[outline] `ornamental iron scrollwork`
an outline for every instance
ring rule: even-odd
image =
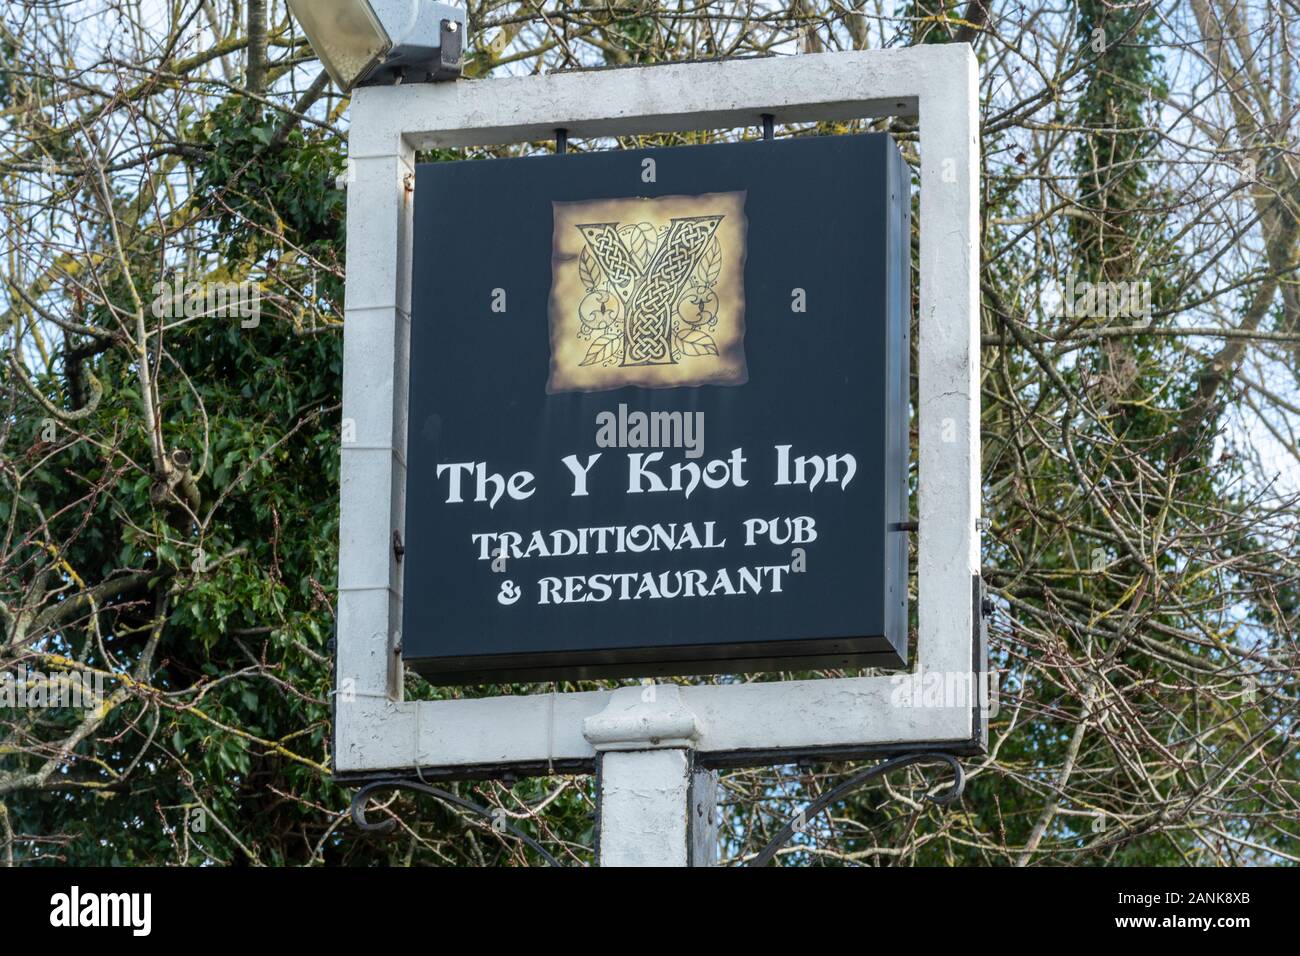
[[[827,792],[802,809],[748,865],[754,867],[766,866],[790,839],[806,825],[806,821],[868,783],[895,770],[916,764],[942,762],[953,772],[953,782],[946,790],[934,795],[926,794],[926,799],[942,807],[959,800],[964,790],[965,778],[963,767],[955,757],[946,753],[933,752],[904,755],[886,760],[850,778]]]
[[[533,838],[505,820],[504,815],[465,799],[449,791],[426,784],[399,778],[377,780],[361,787],[353,797],[350,808],[351,817],[358,829],[367,834],[380,835],[391,833],[396,828],[396,821],[391,818],[375,821],[367,820],[366,807],[371,797],[380,792],[403,790],[430,796],[489,821],[486,826],[498,835],[508,834],[519,840],[543,858],[549,866],[559,867],[563,865]]]

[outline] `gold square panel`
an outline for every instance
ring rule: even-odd
[[[549,303],[551,362],[547,392],[604,390],[628,386],[650,388],[743,384],[748,379],[744,348],[744,272],[747,232],[744,191],[696,195],[555,202],[551,291]]]

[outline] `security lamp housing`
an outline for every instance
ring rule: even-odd
[[[289,6],[332,79],[344,91],[355,86],[454,79],[461,74],[466,24],[465,10],[431,0],[288,0]]]

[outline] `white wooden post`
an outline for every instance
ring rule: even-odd
[[[584,721],[584,735],[597,753],[599,859],[600,866],[710,866],[716,855],[714,839],[716,832],[710,774],[694,772],[694,748],[699,736],[699,722],[682,700],[681,689],[672,683],[614,690],[605,709]]]

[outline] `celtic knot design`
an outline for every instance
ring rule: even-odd
[[[632,282],[643,272],[619,236],[617,222],[578,226],[616,293],[626,302]]]
[[[593,343],[583,364],[655,365],[676,363],[681,355],[717,355],[717,346],[701,326],[717,324],[717,297],[713,290],[720,270],[721,254],[716,234],[723,215],[675,218],[657,231],[648,223],[590,223],[577,225],[586,243],[579,261],[579,272],[588,294],[579,307],[582,335],[592,335]]]

